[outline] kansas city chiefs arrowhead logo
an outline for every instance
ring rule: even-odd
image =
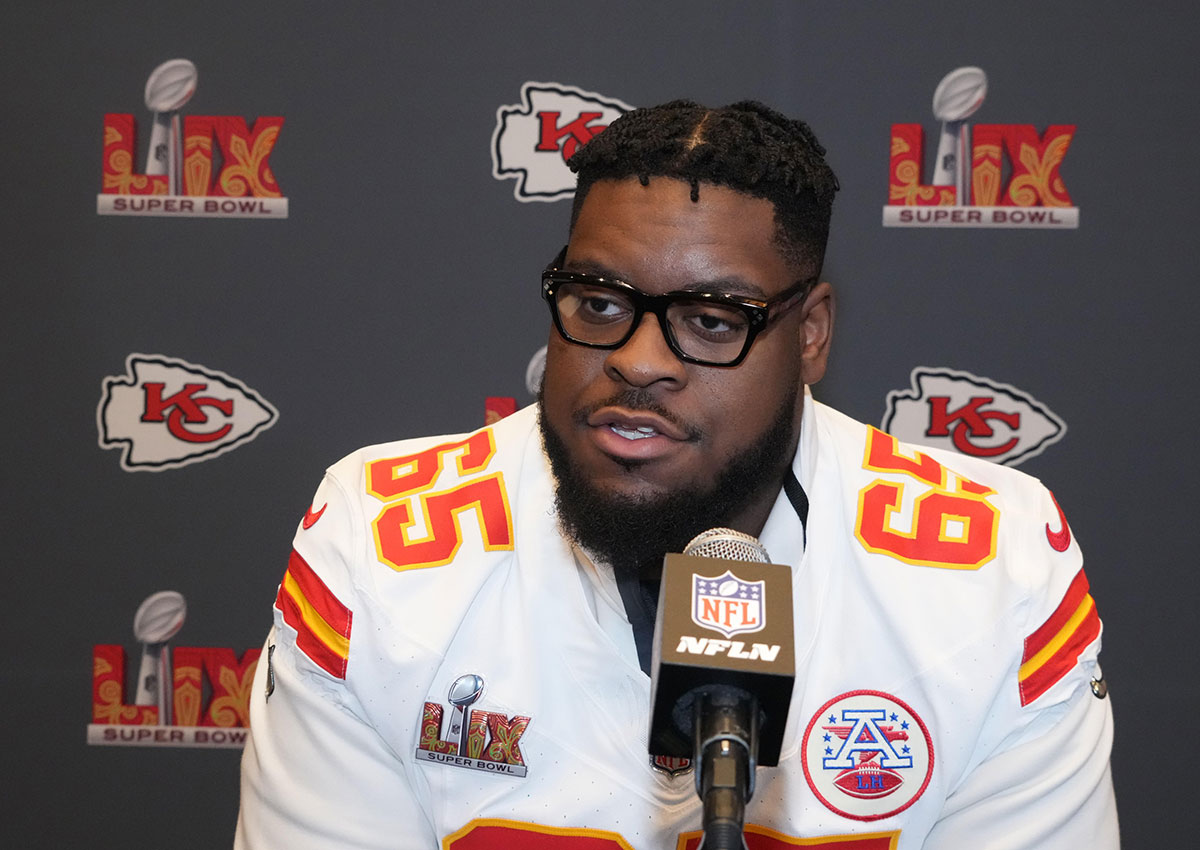
[[[493,176],[498,180],[515,178],[514,196],[522,202],[559,200],[573,196],[576,181],[566,162],[579,146],[585,144],[614,120],[633,108],[618,100],[557,83],[526,82],[521,88],[521,104],[501,106],[497,111],[496,124],[492,139]]]
[[[1067,429],[1065,422],[1032,396],[1012,386],[949,368],[917,367],[911,373],[912,390],[892,390],[887,396],[887,408],[881,428],[901,440],[925,446],[946,449],[1012,466],[1038,454],[1064,437]]]
[[[129,354],[126,363],[127,375],[105,377],[102,383],[102,396],[96,412],[101,449],[122,448],[121,467],[128,471],[159,471],[210,459],[255,438],[278,419],[278,410],[242,382],[222,372],[161,355]]]

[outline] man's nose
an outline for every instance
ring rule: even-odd
[[[686,365],[669,346],[665,335],[667,331],[656,314],[645,312],[632,336],[620,347],[610,352],[605,363],[605,370],[610,378],[624,382],[636,387],[648,387],[659,382],[666,382],[670,388],[677,389],[687,384],[687,372]]]

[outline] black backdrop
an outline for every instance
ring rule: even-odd
[[[179,590],[189,613],[172,646],[246,650],[260,645],[293,530],[325,466],[363,443],[477,427],[491,395],[530,402],[525,369],[548,332],[535,274],[564,241],[568,202],[520,202],[491,159],[498,109],[520,105],[524,83],[551,82],[636,106],[686,95],[714,105],[756,96],[812,123],[842,181],[826,272],[841,297],[833,365],[816,396],[867,422],[881,423],[889,392],[908,389],[914,367],[947,367],[1017,388],[1064,420],[1067,431],[1020,467],[1051,485],[1080,539],[1106,630],[1104,660],[1118,720],[1114,770],[1126,847],[1187,846],[1200,685],[1191,641],[1198,471],[1189,445],[1197,412],[1193,235],[1197,228],[1196,10],[1110,3],[879,4],[795,2],[519,3],[8,3],[0,12],[4,174],[2,243],[5,469],[0,529],[6,552],[4,715],[10,727],[0,825],[14,846],[219,848],[230,843],[237,805],[238,750],[88,746],[95,645],[121,645],[130,659],[123,702],[130,703],[141,650],[130,625],[140,602],[156,590]],[[988,97],[971,122],[1077,126],[1059,173],[1080,216],[1078,229],[885,228],[892,124],[923,125],[927,181],[939,132],[930,98],[944,74],[965,65],[988,72]],[[151,119],[142,91],[153,68],[177,56],[196,63],[200,82],[183,114],[285,118],[268,163],[290,210],[285,220],[97,215],[105,155],[105,113],[131,113],[141,132],[132,171],[143,171]],[[278,410],[278,420],[228,451],[156,471],[122,468],[120,450],[100,447],[103,382],[122,376],[133,353],[173,359],[225,375]]]

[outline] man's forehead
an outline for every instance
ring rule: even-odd
[[[601,180],[593,184],[583,202],[575,223],[576,229],[582,224],[594,227],[609,222],[619,222],[622,228],[639,232],[649,231],[666,223],[679,228],[702,229],[720,220],[723,232],[738,232],[749,239],[761,235],[764,227],[774,227],[775,208],[771,201],[722,185],[700,181],[696,194],[691,183],[674,177],[651,177],[644,185],[637,177]],[[738,224],[751,224],[749,228],[729,227]],[[764,235],[770,239],[770,230]]]
[[[775,208],[771,201],[722,185],[701,180],[695,200],[692,183],[671,176],[655,176],[643,185],[637,177],[598,180],[590,187],[577,216],[568,248],[568,265],[579,270],[613,274],[628,273],[627,263],[650,266],[655,260],[684,269],[691,264],[694,280],[742,278],[752,283],[779,276],[794,277],[796,271],[780,249]]]
[[[614,190],[637,187],[643,190],[659,189],[661,193],[646,192],[645,196],[658,199],[683,195],[693,204],[699,204],[713,194],[730,199],[739,199],[756,205],[762,204],[774,213],[774,204],[765,197],[737,188],[708,180],[663,174],[646,176],[645,180],[636,175],[618,178],[608,177],[599,179],[592,183],[583,202],[585,207],[599,188],[601,195]]]

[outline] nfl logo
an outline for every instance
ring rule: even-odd
[[[764,593],[765,581],[749,582],[743,581],[727,570],[722,576],[706,577],[693,574],[692,605],[692,621],[701,627],[720,632],[728,639],[737,634],[760,631],[765,625]]]
[[[672,777],[678,776],[688,772],[692,769],[692,764],[690,759],[686,758],[658,755],[660,756],[651,756],[651,765],[656,769]]]

